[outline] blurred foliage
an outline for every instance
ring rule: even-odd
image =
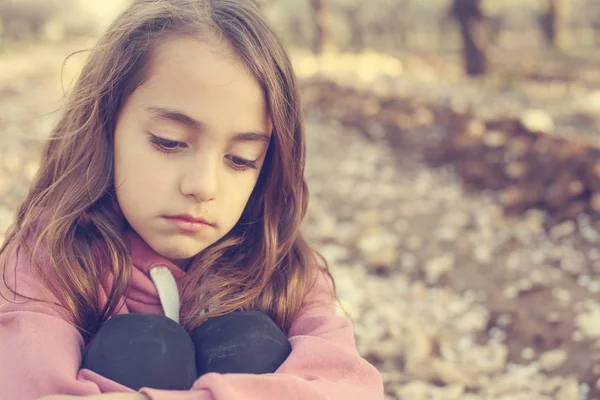
[[[354,50],[368,48],[386,51],[392,51],[406,49],[416,49],[425,51],[456,50],[460,47],[460,37],[455,25],[448,14],[452,0],[330,0],[328,23],[332,45],[341,50]],[[544,40],[539,28],[540,19],[548,9],[548,0],[483,0],[483,8],[496,35],[503,31],[507,33],[499,38],[501,46],[510,47],[535,45],[544,46]],[[308,48],[312,42],[315,32],[310,0],[263,0],[263,8],[271,23],[287,42],[293,45]],[[600,30],[600,3],[596,0],[569,0],[569,9],[566,14],[568,28],[572,30],[577,44],[595,44],[596,31]]]
[[[0,38],[4,41],[26,42],[31,41],[62,42],[74,37],[97,35],[117,14],[129,2],[126,0],[0,0]]]
[[[452,0],[329,0],[327,24],[331,46],[343,51],[348,50],[354,51],[369,48],[382,51],[411,50],[436,51],[445,50],[454,51],[460,48],[460,35],[448,13]],[[38,40],[60,42],[75,36],[96,35],[132,0],[0,0],[0,40]],[[493,30],[497,33],[503,31],[508,33],[500,38],[504,47],[534,45],[543,45],[543,38],[539,30],[539,18],[547,8],[548,0],[484,0],[483,5]],[[315,24],[311,0],[257,0],[270,23],[290,46],[309,48],[314,44]],[[595,44],[600,30],[600,2],[596,0],[569,0],[568,26],[574,33],[576,44]],[[524,36],[526,32],[537,32],[532,35]]]

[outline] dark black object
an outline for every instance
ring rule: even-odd
[[[257,311],[239,311],[208,319],[193,331],[191,335],[195,348],[196,365],[199,377],[207,372],[228,373],[244,373],[261,374],[275,372],[291,353],[291,346],[286,336],[267,314]]]
[[[121,314],[113,317],[106,322],[91,341],[83,357],[82,368],[87,368],[105,377],[135,390],[146,387],[169,390],[189,390],[197,377],[194,355],[194,346],[188,333],[178,324],[165,316],[149,314]]]
[[[198,377],[208,372],[229,373],[251,373],[258,374],[275,372],[291,353],[291,346],[286,336],[271,319],[268,315],[258,311],[241,311],[210,318],[192,332],[192,337],[179,325],[165,316],[150,314],[124,314],[113,317],[106,322],[92,339],[83,357],[82,368],[87,368],[105,377],[135,390],[145,387],[170,390],[188,390]]]

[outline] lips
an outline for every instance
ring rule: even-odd
[[[197,224],[203,224],[211,226],[215,225],[202,218],[197,218],[192,216],[188,214],[183,214],[181,215],[167,216],[167,218],[180,220]]]
[[[214,225],[202,218],[197,218],[190,215],[177,215],[175,216],[165,216],[166,221],[168,221],[172,228],[173,228],[180,232],[184,232],[190,234],[199,234],[202,232],[208,232],[215,227]]]

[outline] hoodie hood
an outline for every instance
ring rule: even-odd
[[[124,234],[125,241],[130,251],[134,268],[133,268],[128,289],[126,304],[130,312],[162,313],[169,318],[179,323],[180,304],[179,285],[185,275],[184,271],[157,253],[132,229],[128,229]]]

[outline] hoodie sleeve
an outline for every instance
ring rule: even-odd
[[[360,356],[356,349],[354,335],[350,321],[345,318],[337,316],[332,283],[325,273],[321,273],[317,283],[307,295],[302,311],[292,324],[288,337],[292,347],[292,351],[288,358],[275,373],[259,375],[247,374],[226,374],[208,373],[199,378],[189,392],[174,392],[145,388],[140,391],[153,400],[282,400],[384,400],[383,382],[380,375],[376,369]]]
[[[52,302],[57,300],[33,275],[26,259],[25,253],[22,249],[14,252],[9,258],[0,278],[0,399],[31,400],[53,394],[89,395],[112,391],[132,391],[112,381],[99,379],[90,380],[88,376],[79,373],[82,349],[84,344],[81,334],[56,306],[44,302],[27,300],[21,295]],[[20,296],[12,293],[16,289]]]

